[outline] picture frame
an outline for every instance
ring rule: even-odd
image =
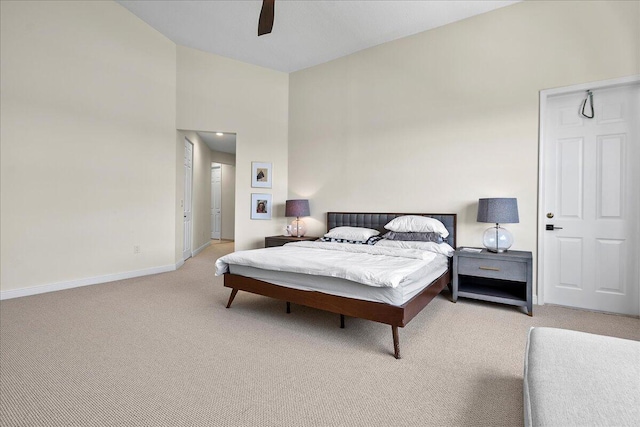
[[[272,163],[264,162],[252,162],[252,182],[251,186],[254,188],[272,188]]]
[[[272,212],[273,208],[272,201],[272,195],[265,193],[252,193],[251,196],[251,216],[250,216],[252,220],[270,220],[272,217]]]

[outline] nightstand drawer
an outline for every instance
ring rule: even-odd
[[[319,238],[315,236],[293,237],[295,236],[270,236],[265,238],[265,248],[272,247],[282,246],[288,243],[292,242],[309,241],[314,241]]]
[[[465,275],[515,281],[527,282],[527,264],[523,262],[463,257],[462,257],[458,257],[458,274]]]
[[[282,246],[286,243],[288,243],[286,240],[282,239],[274,238],[270,237],[266,237],[265,240],[265,247],[273,247]]]

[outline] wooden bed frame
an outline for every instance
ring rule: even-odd
[[[239,275],[228,273],[224,274],[224,286],[233,289],[226,307],[229,308],[239,290],[287,301],[287,313],[290,313],[290,302],[339,314],[342,322],[340,327],[344,327],[344,316],[348,316],[370,320],[390,325],[392,329],[395,359],[400,359],[398,327],[404,327],[432,300],[447,286],[451,286],[451,261],[446,272],[406,303],[400,306],[339,296],[313,291],[307,291],[290,288]],[[423,214],[377,213],[350,213],[328,212],[327,217],[327,230],[340,226],[348,226],[372,228],[384,232],[384,226],[393,218],[404,215],[417,215],[433,217],[443,222],[449,231],[450,235],[446,240],[455,249],[457,214]]]

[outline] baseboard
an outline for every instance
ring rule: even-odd
[[[0,300],[16,298],[67,289],[91,285],[144,276],[172,271],[177,269],[179,265],[169,265],[140,270],[126,272],[69,281],[35,286],[5,291],[0,291]]]
[[[201,252],[207,247],[210,246],[211,242],[209,241],[206,242],[206,243],[194,251],[193,250],[192,256],[196,256],[197,255]]]

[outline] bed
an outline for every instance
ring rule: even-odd
[[[431,267],[418,277],[413,278],[414,282],[395,296],[393,290],[386,293],[355,281],[342,278],[330,277],[321,278],[316,275],[294,272],[275,273],[267,268],[243,265],[229,264],[226,270],[217,265],[217,274],[224,270],[224,286],[232,289],[226,308],[230,308],[233,301],[239,290],[278,299],[286,302],[287,312],[290,312],[290,302],[335,313],[340,315],[340,326],[344,327],[344,316],[366,319],[390,325],[392,330],[393,346],[393,355],[399,360],[400,350],[398,328],[404,327],[451,282],[451,258],[437,257],[442,265],[435,269]],[[409,215],[434,218],[441,222],[449,233],[443,240],[454,249],[456,245],[456,214],[367,213],[328,212],[327,217],[327,231],[339,227],[356,227],[378,230],[381,234],[387,231],[384,227],[392,220]],[[287,244],[280,248],[259,249],[245,252],[271,251],[270,255],[295,258],[292,254],[293,246],[304,246],[306,242]],[[393,271],[388,271],[389,280],[397,279]],[[350,291],[359,289],[361,293]],[[307,249],[295,249],[301,251]]]

